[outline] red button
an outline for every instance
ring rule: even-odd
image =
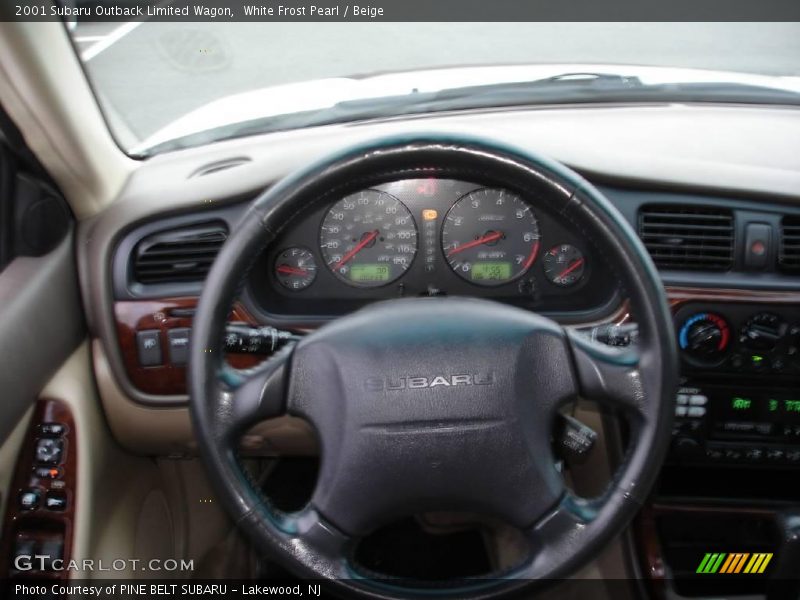
[[[760,256],[764,255],[766,248],[765,244],[761,241],[755,241],[751,246],[751,253],[755,255]]]

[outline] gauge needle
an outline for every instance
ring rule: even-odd
[[[308,271],[304,269],[292,267],[288,265],[281,265],[276,268],[278,273],[290,275],[299,275],[303,276],[308,275]]]
[[[497,240],[503,237],[503,232],[494,232],[472,241],[458,246],[448,252],[448,256],[451,256],[467,249]]]
[[[569,266],[560,273],[558,274],[557,279],[561,279],[565,277],[569,274],[577,269],[584,264],[584,259],[580,258],[575,261]]]
[[[377,237],[379,230],[375,230],[370,232],[351,250],[340,259],[333,268],[338,268],[342,266],[350,260],[360,251]]]

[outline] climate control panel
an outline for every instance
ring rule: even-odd
[[[800,309],[792,306],[770,306],[767,310],[763,306],[746,304],[706,305],[702,303],[686,303],[675,314],[675,324],[684,370],[690,373],[717,373],[750,374],[759,373],[800,378]]]

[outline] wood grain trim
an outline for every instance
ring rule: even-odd
[[[76,427],[71,411],[65,403],[56,400],[42,399],[37,402],[31,422],[18,457],[4,517],[3,537],[0,546],[0,578],[6,579],[10,576],[11,561],[17,538],[35,539],[38,543],[47,539],[63,538],[63,558],[66,564],[71,558],[76,504],[78,450]],[[40,423],[63,423],[68,429],[63,437],[64,447],[60,468],[63,474],[59,480],[41,479],[34,475],[36,442],[40,437],[37,427]],[[26,511],[19,508],[18,499],[21,492],[34,487],[41,492],[41,507],[32,511]],[[67,498],[66,510],[59,512],[42,508],[47,491],[53,489],[63,491]],[[67,571],[53,572],[19,573],[13,578],[24,578],[67,579]]]
[[[175,328],[191,328],[193,319],[179,311],[190,311],[196,308],[198,299],[192,297],[156,300],[118,301],[114,306],[118,339],[126,372],[132,384],[141,391],[156,395],[177,395],[186,393],[186,367],[170,364],[168,359],[167,330]],[[140,367],[136,342],[136,333],[143,330],[159,330],[162,350],[163,363],[158,366]],[[264,357],[242,354],[228,354],[227,359],[230,365],[236,368],[249,368],[259,363]],[[257,321],[242,305],[237,303],[232,310],[229,320],[257,326]]]
[[[758,303],[781,304],[800,304],[800,292],[790,291],[773,291],[703,288],[667,286],[666,290],[670,305],[674,308],[683,303],[694,301],[717,302]]]

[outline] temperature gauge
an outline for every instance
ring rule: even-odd
[[[552,248],[544,255],[543,262],[545,274],[550,282],[558,286],[565,287],[571,286],[579,282],[583,277],[586,265],[586,261],[582,253],[575,246],[568,244],[560,244]]]
[[[317,273],[317,266],[312,253],[309,249],[301,247],[293,247],[281,251],[275,259],[275,276],[280,283],[289,290],[298,291],[305,289],[313,283]]]

